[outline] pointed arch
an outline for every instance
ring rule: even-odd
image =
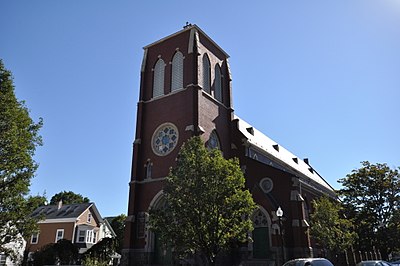
[[[153,252],[152,258],[157,265],[171,265],[172,257],[172,248],[168,245],[164,245],[160,240],[160,235],[152,231],[147,227],[146,241],[145,248],[148,252]],[[166,205],[164,193],[161,189],[155,196],[154,196],[149,206],[149,210],[152,208],[157,209],[162,208]]]
[[[163,190],[161,190],[154,196],[150,203],[148,208],[147,213],[149,213],[152,208],[157,209],[163,207],[165,203],[165,199]],[[155,248],[155,233],[148,229],[148,227],[146,227],[146,238],[145,249],[150,252],[153,252]]]
[[[271,257],[270,251],[271,253],[271,219],[268,213],[262,206],[258,206],[258,207],[253,213],[252,218],[254,229],[251,233],[251,238],[253,239],[253,243],[249,243],[249,250],[251,250],[253,258],[263,259]]]
[[[221,150],[220,140],[217,133],[215,129],[211,132],[211,133],[209,138],[207,142],[207,147],[209,150],[213,149],[217,149]]]
[[[174,56],[172,60],[172,67],[171,86],[171,92],[183,88],[183,58],[184,60],[183,54],[179,51],[177,51]]]
[[[158,97],[164,95],[164,81],[165,65],[164,61],[160,58],[156,63],[154,68],[153,83],[153,91],[152,96],[153,98]]]
[[[207,92],[207,93],[211,93],[211,72],[210,61],[207,54],[204,54],[203,57],[203,65],[202,74],[203,90]]]
[[[219,65],[220,64],[216,64],[215,69],[215,74],[214,91],[214,96],[218,101],[222,102],[222,80],[221,69]]]

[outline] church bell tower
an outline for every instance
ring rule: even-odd
[[[233,113],[231,95],[231,78],[228,61],[228,54],[222,49],[196,25],[187,25],[182,30],[144,47],[144,53],[141,69],[140,91],[137,112],[136,133],[134,142],[129,196],[128,213],[126,224],[122,264],[131,265],[154,263],[161,263],[164,255],[160,252],[156,237],[147,227],[149,209],[158,205],[162,200],[162,193],[165,177],[169,174],[169,169],[175,165],[175,160],[182,144],[192,136],[200,136],[207,146],[220,148],[225,157],[230,157],[231,139],[231,122],[233,118]]]

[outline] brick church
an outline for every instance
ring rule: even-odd
[[[226,158],[237,157],[244,173],[247,187],[252,194],[258,208],[253,214],[254,230],[249,233],[253,241],[232,252],[234,258],[227,258],[226,264],[259,265],[280,265],[288,259],[299,257],[320,256],[320,251],[308,234],[311,200],[324,194],[335,198],[334,190],[312,167],[307,159],[300,159],[235,114],[232,104],[231,76],[227,53],[196,25],[187,25],[182,30],[144,47],[144,53],[141,69],[140,94],[137,109],[136,135],[134,142],[129,199],[122,264],[127,265],[171,265],[171,254],[159,243],[159,239],[148,227],[148,213],[151,207],[157,208],[163,201],[163,186],[170,167],[174,166],[176,158],[182,144],[192,136],[200,136],[208,147],[220,149]]]

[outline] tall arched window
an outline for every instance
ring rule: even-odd
[[[208,140],[206,145],[209,150],[214,149],[221,149],[220,144],[219,138],[215,130],[213,130],[210,135],[209,140]]]
[[[203,88],[206,92],[211,93],[211,88],[210,84],[211,78],[211,73],[210,62],[208,58],[207,54],[204,54],[203,59],[203,81]]]
[[[164,76],[165,64],[163,60],[161,59],[159,59],[156,64],[154,68],[154,72],[153,89],[153,93],[152,97],[156,97],[164,95]]]
[[[222,88],[221,71],[219,66],[218,63],[215,67],[215,74],[214,91],[214,96],[217,100],[222,102]]]
[[[181,52],[177,51],[174,56],[172,60],[172,76],[171,87],[171,91],[177,90],[183,88],[183,55]]]

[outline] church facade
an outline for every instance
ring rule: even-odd
[[[144,54],[141,69],[140,94],[137,109],[136,133],[133,151],[131,178],[129,185],[129,203],[122,263],[126,265],[171,264],[171,254],[164,249],[155,234],[148,229],[148,215],[150,208],[161,206],[163,195],[163,186],[170,167],[174,165],[179,149],[186,140],[193,136],[200,136],[208,147],[221,149],[225,158],[238,157],[246,179],[246,186],[252,194],[258,208],[252,215],[254,230],[249,233],[253,241],[234,251],[234,258],[226,258],[228,264],[239,263],[251,265],[278,265],[291,258],[317,256],[318,250],[309,235],[308,230],[312,199],[324,195],[335,197],[334,189],[312,168],[307,159],[300,159],[234,114],[232,103],[231,75],[228,61],[229,55],[196,25],[187,25],[182,30],[144,47]]]

